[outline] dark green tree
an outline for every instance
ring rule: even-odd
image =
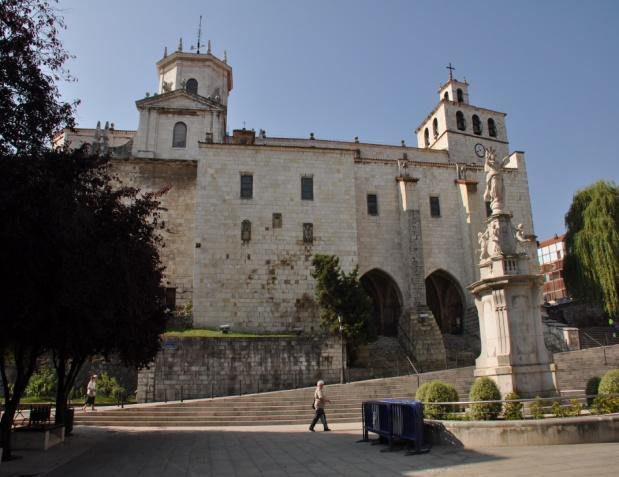
[[[619,188],[612,182],[599,181],[591,186],[577,192],[565,219],[567,229],[565,241],[566,245],[566,255],[564,261],[564,279],[569,294],[576,299],[601,304],[612,319],[619,314]]]
[[[343,334],[349,345],[366,343],[376,338],[376,330],[372,321],[373,311],[372,301],[363,288],[359,280],[357,267],[348,274],[341,270],[338,256],[317,254],[313,257],[312,264],[314,268],[311,273],[316,282],[316,296],[320,309],[322,327],[332,333],[337,333],[339,329],[338,315],[342,317],[343,327]]]
[[[63,48],[58,34],[64,27],[63,20],[54,7],[58,0],[0,0],[0,154],[15,153],[40,153],[49,147],[53,135],[58,129],[74,126],[73,114],[74,104],[62,102],[56,83],[62,79],[71,80],[64,66],[70,54]]]
[[[8,459],[10,455],[10,429],[15,410],[40,357],[50,353],[57,372],[56,422],[63,422],[68,394],[82,365],[91,356],[117,354],[126,364],[142,366],[152,360],[159,348],[161,334],[165,327],[165,311],[160,292],[162,269],[158,254],[157,221],[158,197],[116,184],[108,172],[108,162],[106,158],[85,157],[78,151],[73,153],[50,152],[40,156],[18,156],[0,157],[0,219],[4,225],[0,232],[0,261],[11,278],[4,287],[7,299],[0,315],[0,366],[6,410],[0,422],[1,442]],[[10,362],[16,371],[12,380],[7,370]]]

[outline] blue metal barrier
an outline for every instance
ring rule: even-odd
[[[424,426],[423,415],[423,405],[420,401],[408,400],[386,399],[382,400],[363,401],[362,406],[362,417],[363,437],[362,441],[367,442],[369,438],[369,432],[374,433],[387,440],[391,451],[395,439],[414,442],[414,453],[426,452],[430,449],[423,448],[423,430]]]

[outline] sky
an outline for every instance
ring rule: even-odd
[[[203,44],[210,38],[214,54],[221,58],[226,49],[235,82],[229,98],[228,127],[263,129],[272,137],[308,137],[311,131],[320,139],[351,140],[357,135],[362,142],[416,145],[414,130],[438,102],[437,88],[448,78],[447,65],[453,63],[455,78],[468,80],[471,104],[507,113],[507,129],[511,151],[525,151],[536,235],[540,241],[564,232],[564,218],[575,192],[599,180],[619,181],[619,160],[616,147],[619,136],[619,2],[614,0],[563,1],[453,0],[325,0],[229,0],[223,1],[199,0],[59,0],[59,9],[68,28],[61,34],[65,48],[75,57],[66,65],[77,81],[59,85],[65,100],[81,100],[76,119],[80,127],[95,127],[97,120],[114,122],[117,129],[137,129],[138,118],[135,101],[157,90],[156,62],[162,57],[165,45],[172,53],[182,36],[185,51],[197,42],[198,18],[203,15]]]

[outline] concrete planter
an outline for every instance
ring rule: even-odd
[[[63,442],[65,437],[65,425],[40,428],[21,428],[17,429],[12,432],[12,446],[14,449],[39,450],[46,450]]]
[[[612,414],[603,416],[589,416],[565,418],[552,418],[540,420],[505,421],[440,421],[426,420],[426,430],[432,443],[452,445],[464,447],[521,446],[571,444],[609,442],[619,442],[619,414]]]

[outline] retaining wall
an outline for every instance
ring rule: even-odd
[[[313,385],[318,378],[330,382],[338,382],[341,368],[341,350],[339,340],[332,338],[307,337],[269,338],[166,338],[154,364],[138,373],[137,402],[172,400],[231,395],[243,393],[280,390]]]
[[[540,420],[512,421],[426,421],[425,431],[429,433],[429,438],[433,444],[444,444],[467,447],[510,446],[575,444],[619,441],[619,414],[604,416],[591,416],[564,418],[555,418]]]

